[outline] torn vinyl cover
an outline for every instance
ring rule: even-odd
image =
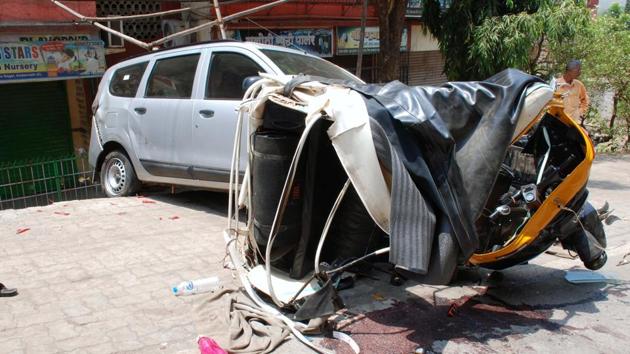
[[[383,257],[400,269],[416,275],[425,283],[448,283],[458,263],[463,264],[479,246],[474,223],[484,206],[519,121],[525,89],[541,80],[511,68],[481,82],[452,82],[439,87],[409,87],[397,81],[382,86],[333,81],[320,78],[265,76],[248,90],[239,115],[239,128],[247,112],[248,136],[236,136],[234,156],[238,156],[242,138],[247,140],[249,163],[242,185],[238,180],[238,160],[233,162],[230,216],[238,215],[240,203],[248,210],[244,250],[237,252],[246,274],[241,280],[260,293],[295,320],[305,320],[329,315],[343,305],[334,289],[343,270],[370,256]],[[237,217],[231,217],[229,230],[236,230]]]

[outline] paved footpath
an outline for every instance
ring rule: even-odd
[[[176,298],[170,292],[170,286],[182,280],[199,278],[223,273],[222,264],[224,249],[221,233],[224,223],[225,194],[202,192],[198,194],[189,192],[171,196],[155,196],[148,198],[99,199],[59,203],[44,207],[0,212],[0,281],[19,290],[18,297],[0,299],[0,353],[43,353],[66,352],[88,353],[135,352],[157,353],[196,352],[192,297]]]
[[[225,248],[220,234],[225,224],[226,194],[206,192],[185,192],[173,195],[155,194],[145,198],[98,199],[54,204],[50,206],[0,212],[0,282],[19,289],[20,295],[12,298],[0,298],[0,353],[47,353],[64,352],[87,353],[196,353],[195,297],[174,297],[169,290],[170,286],[182,280],[216,275],[229,280],[230,274],[221,267]],[[531,306],[525,312],[513,307],[501,317],[502,309],[487,314],[497,317],[489,322],[483,313],[477,318],[479,307],[464,308],[453,318],[447,317],[442,309],[420,308],[402,310],[419,312],[415,327],[406,322],[395,328],[387,313],[368,314],[366,326],[376,328],[370,341],[368,332],[350,329],[368,354],[380,344],[390,343],[383,331],[399,332],[402,339],[395,342],[407,347],[417,345],[435,351],[452,352],[624,352],[630,344],[630,310],[628,306],[628,286],[574,286],[564,282],[562,270],[581,265],[576,261],[545,255],[529,265],[505,272],[504,286],[495,290],[494,297],[507,304]],[[599,157],[591,176],[591,198],[598,206],[607,199],[623,220],[607,228],[610,258],[605,270],[614,272],[619,279],[630,280],[630,264],[616,267],[623,254],[630,252],[627,223],[630,216],[630,157]],[[405,287],[390,293],[382,289],[378,298],[373,295],[378,288],[357,289],[347,299],[348,304],[363,302],[368,311],[383,309],[390,305],[374,304],[385,298],[400,298],[401,291],[429,300],[436,290],[432,287]],[[445,290],[455,299],[468,289],[456,286]],[[527,316],[539,316],[541,310],[547,316],[543,319],[530,321]]]

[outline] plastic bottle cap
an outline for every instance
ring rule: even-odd
[[[172,290],[172,292],[176,294],[178,291],[177,287],[173,287]]]

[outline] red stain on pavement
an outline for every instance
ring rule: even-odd
[[[501,339],[509,335],[523,335],[523,330],[512,334],[512,326],[529,329],[532,333],[541,329],[558,332],[565,332],[570,329],[549,321],[553,310],[538,310],[525,306],[511,306],[499,303],[484,295],[465,296],[448,304],[434,305],[422,299],[415,299],[396,303],[389,308],[364,314],[360,319],[339,329],[348,334],[356,341],[362,351],[372,353],[413,353],[417,347],[431,349],[433,342],[440,340],[470,343],[474,347],[484,344],[493,339]],[[348,346],[336,340],[328,339],[323,344],[341,354],[354,353]]]

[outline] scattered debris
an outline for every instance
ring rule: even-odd
[[[492,271],[488,276],[486,280],[486,283],[491,286],[496,286],[500,284],[503,280],[504,279],[504,275],[502,272],[498,271]]]
[[[218,277],[211,277],[189,281],[184,281],[172,287],[172,293],[176,296],[187,295],[191,295],[201,293],[210,292],[216,290],[220,285],[220,281]]]
[[[604,221],[606,225],[610,225],[616,221],[622,220],[621,218],[615,215],[610,215],[612,216],[607,217]]]
[[[448,317],[454,317],[456,313],[458,306],[456,303],[452,303],[449,308],[447,313]]]
[[[609,283],[616,284],[622,282],[619,280],[598,272],[583,270],[571,270],[566,272],[565,279],[569,282],[575,284],[600,283]]]
[[[390,279],[390,284],[394,286],[399,286],[403,285],[406,279],[398,273],[395,272],[391,274]]]
[[[360,352],[360,349],[357,343],[347,334],[343,332],[335,331],[333,331],[332,334],[333,338],[344,342],[350,346],[353,351],[357,354],[361,353]]]
[[[339,281],[335,284],[335,287],[338,291],[350,289],[354,287],[355,285],[356,280],[356,276],[355,274],[347,273],[343,273],[345,274],[343,275],[348,274],[350,275],[340,277]]]
[[[293,299],[299,299],[316,293],[320,288],[317,282],[317,280],[312,277],[307,276],[302,279],[294,279],[283,273],[272,269],[271,275],[273,288],[279,300],[284,303],[288,303]],[[266,294],[270,293],[269,287],[267,281],[265,269],[263,265],[258,265],[251,270],[247,275],[248,280],[250,281],[255,288]],[[299,294],[296,298],[295,294]]]
[[[617,266],[621,266],[630,263],[630,251],[628,254],[627,252],[617,264]]]
[[[466,295],[452,302],[447,312],[447,316],[450,317],[454,317],[457,313],[458,309],[468,302],[470,300],[479,295]],[[434,296],[435,298],[435,294],[434,292]]]
[[[180,218],[179,216],[172,216],[168,218],[171,220],[176,220]]]
[[[573,260],[577,258],[579,256],[575,255],[574,255],[567,251],[561,252],[556,251],[552,250],[548,250],[544,253],[551,255],[561,258],[569,259]]]
[[[67,212],[63,212],[57,211],[53,213],[57,215],[69,216],[71,214]]]
[[[142,200],[142,203],[147,204],[155,204],[156,202],[152,200]]]
[[[27,227],[25,228],[18,228],[16,234],[22,234],[30,230],[31,229]]]
[[[378,292],[373,294],[372,293],[372,298],[376,301],[384,301],[385,299],[385,297],[379,293]]]
[[[606,225],[610,225],[616,221],[621,220],[621,218],[611,214],[615,211],[614,210],[610,210],[609,204],[606,200],[604,204],[601,208],[597,209],[597,212],[600,220],[603,221]]]
[[[161,343],[160,344],[160,349],[163,350],[167,348],[168,344],[167,342],[163,342]]]

